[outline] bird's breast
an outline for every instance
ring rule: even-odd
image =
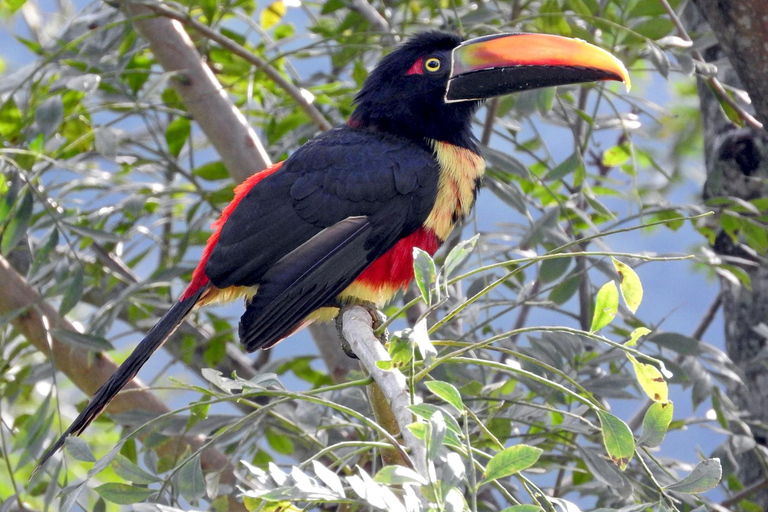
[[[442,241],[446,240],[456,223],[466,217],[471,210],[485,169],[484,159],[479,155],[468,149],[444,142],[434,141],[433,146],[435,156],[439,164],[440,172],[437,195],[433,209],[424,224],[424,228],[432,231]]]

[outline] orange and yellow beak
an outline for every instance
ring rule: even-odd
[[[578,39],[542,34],[517,33],[488,36],[467,40],[452,51],[452,67],[445,98],[446,102],[478,100],[534,88],[607,80],[623,81],[629,91],[630,80],[627,70],[619,59],[603,49]]]

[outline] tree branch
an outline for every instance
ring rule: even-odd
[[[756,119],[740,105],[730,97],[727,92],[717,78],[713,76],[706,79],[707,82],[712,88],[720,99],[726,103],[737,112],[742,119],[749,125],[760,130],[764,125]],[[659,0],[676,28],[680,37],[688,42],[693,43],[685,28],[678,16],[667,0]],[[692,52],[693,58],[702,63],[706,62],[699,50],[695,49]],[[693,1],[698,6],[702,2]]]
[[[0,280],[3,284],[3,291],[0,295],[0,314],[12,317],[11,323],[23,336],[39,350],[50,357],[55,364],[74,384],[88,395],[92,395],[117,369],[117,364],[106,355],[92,352],[63,343],[52,333],[51,329],[63,329],[79,333],[66,319],[60,318],[53,307],[25,282],[4,257],[0,256]],[[155,415],[165,414],[170,410],[159,400],[136,378],[125,386],[123,393],[118,394],[108,407],[111,414],[138,410],[147,411]],[[221,478],[222,483],[235,486],[236,480],[233,468],[226,455],[213,448],[207,448],[201,452],[202,467],[207,471],[222,471]],[[203,445],[203,439],[186,436],[173,443],[168,443],[152,449],[162,450],[161,455],[169,450],[180,455],[188,446],[193,452]],[[244,506],[233,498],[229,502],[229,510],[245,511]]]
[[[135,17],[153,13],[159,14],[162,18],[140,19],[135,19],[134,24],[145,37],[149,38],[144,24],[150,22],[162,22],[165,26],[170,25],[184,35],[191,44],[188,37],[179,24],[180,23],[194,30],[210,40],[214,41],[255,66],[262,71],[277,85],[286,91],[304,110],[318,127],[322,130],[330,130],[332,126],[312,103],[302,94],[301,90],[286,79],[273,67],[265,60],[252,53],[241,45],[188,15],[177,11],[164,4],[156,3],[144,3],[133,0],[123,4],[130,7],[125,10]],[[229,108],[233,109],[241,119],[243,115],[230,103]],[[222,149],[212,140],[213,145],[221,155]],[[215,82],[212,72],[200,62],[207,71]],[[150,40],[150,45],[154,53],[155,49]],[[200,61],[199,54],[192,48]],[[164,68],[168,70],[165,63],[161,62]],[[251,169],[248,175],[253,173],[255,169]],[[160,57],[155,54],[159,62]],[[216,81],[217,87],[221,88]]]
[[[241,182],[255,172],[268,167],[271,161],[265,149],[245,118],[233,104],[209,68],[204,63],[189,37],[178,22],[167,18],[155,16],[154,11],[136,1],[127,0],[118,4],[137,30],[148,41],[152,52],[165,71],[178,73],[171,83],[182,99],[186,107],[222,158],[224,164],[235,179]]]
[[[427,466],[425,445],[406,427],[414,421],[412,414],[408,408],[410,404],[410,396],[405,376],[397,369],[385,371],[376,366],[378,361],[387,361],[391,360],[388,353],[373,333],[371,315],[363,308],[358,306],[349,308],[343,311],[343,335],[364,368],[370,374],[388,402],[394,415],[405,445],[409,449],[416,471],[427,478]]]
[[[388,21],[366,0],[349,0],[348,7],[364,17],[371,25],[374,30],[384,34],[384,41],[388,46],[396,42],[396,37]]]

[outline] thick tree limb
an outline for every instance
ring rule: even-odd
[[[425,445],[411,433],[407,426],[413,422],[413,417],[408,407],[410,403],[410,397],[405,376],[398,370],[384,371],[377,366],[376,362],[390,360],[389,355],[378,339],[374,335],[372,327],[372,319],[369,313],[363,307],[352,307],[343,311],[343,335],[364,368],[372,377],[389,404],[394,415],[405,445],[409,449],[416,471],[427,478],[427,466]]]
[[[131,19],[134,26],[147,40],[154,55],[165,71],[178,73],[171,83],[183,100],[186,107],[220,155],[224,164],[235,179],[240,181],[270,165],[271,161],[266,151],[245,118],[231,101],[208,67],[204,63],[179,21],[156,16],[153,10],[134,1],[124,1],[119,4],[123,12]]]
[[[3,291],[0,295],[0,315],[15,314],[10,322],[23,336],[39,350],[50,357],[58,368],[79,388],[90,396],[117,370],[117,364],[105,355],[88,351],[63,343],[52,334],[51,329],[62,329],[78,332],[73,325],[65,319],[60,318],[54,308],[49,304],[16,273],[5,258],[0,255],[0,280],[3,284]],[[108,410],[114,414],[137,410],[146,411],[156,415],[167,413],[169,409],[159,400],[137,379],[133,379],[109,405]],[[214,448],[206,448],[201,455],[201,461],[204,471],[222,471],[221,482],[233,486],[236,480],[228,457]],[[202,446],[204,440],[187,436],[173,443],[167,443],[160,447],[161,455],[170,453],[181,454],[188,447],[194,451]],[[231,498],[229,510],[244,511],[244,506]]]

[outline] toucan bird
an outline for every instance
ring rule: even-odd
[[[355,109],[347,124],[313,138],[284,161],[255,174],[235,189],[235,197],[218,219],[187,289],[107,382],[95,394],[88,405],[41,459],[40,466],[73,434],[80,435],[195,307],[245,297],[247,306],[239,325],[240,340],[249,352],[270,347],[313,320],[334,318],[343,303],[384,303],[413,278],[413,247],[434,254],[456,224],[471,211],[485,166],[471,131],[472,116],[484,99],[527,89],[603,80],[623,81],[629,86],[629,75],[620,61],[608,52],[580,40],[537,34],[499,34],[464,41],[454,34],[427,32],[415,36],[387,56],[371,72],[355,100]]]

